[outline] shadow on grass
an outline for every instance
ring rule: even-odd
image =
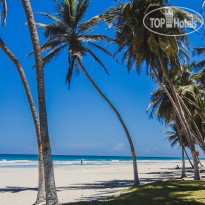
[[[167,182],[158,182],[146,185],[140,186],[136,188],[130,189],[128,193],[123,194],[116,198],[110,200],[104,201],[83,202],[64,204],[65,205],[121,205],[172,205],[176,204],[185,205],[198,205],[205,204],[205,181],[169,181]]]

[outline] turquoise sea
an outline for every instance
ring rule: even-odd
[[[106,156],[82,156],[62,155],[53,155],[53,159],[55,167],[56,166],[62,166],[77,165],[81,165],[81,160],[83,160],[83,164],[86,165],[103,165],[107,164],[108,165],[119,164],[132,163],[132,158],[130,157],[126,157]],[[0,167],[34,167],[38,165],[38,156],[36,155],[17,155],[11,154],[13,155],[5,154],[0,154]],[[137,157],[138,164],[139,163],[149,163],[166,162],[173,163],[180,162],[181,158],[158,157],[157,157]]]

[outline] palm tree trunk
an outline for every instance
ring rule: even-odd
[[[185,160],[184,151],[184,147],[182,143],[182,174],[181,178],[182,178],[186,177],[185,168]]]
[[[23,69],[16,57],[13,54],[6,46],[2,40],[1,38],[0,41],[0,47],[2,50],[8,57],[15,66],[18,72],[24,88],[32,116],[34,124],[36,134],[37,138],[38,147],[39,165],[39,184],[38,189],[37,202],[40,203],[45,201],[45,186],[44,173],[42,170],[43,164],[41,158],[42,160],[42,151],[40,135],[40,128],[38,119],[34,104],[33,100],[28,83]]]
[[[161,53],[160,49],[158,49],[158,55],[161,66],[163,73],[163,74],[169,85],[173,95],[176,105],[178,109],[179,116],[182,127],[186,135],[189,145],[192,155],[194,166],[194,180],[200,180],[200,173],[198,165],[198,161],[197,159],[195,145],[192,136],[191,131],[189,127],[189,125],[185,117],[184,112],[182,108],[181,104],[174,86],[169,76],[168,70],[164,62],[164,60]]]
[[[37,172],[39,172],[38,187],[38,192],[36,201],[34,205],[40,204],[46,201],[45,183],[44,169],[43,156],[42,150],[42,146],[40,145],[38,148],[39,156],[38,154],[39,168],[38,166],[39,171]]]
[[[185,168],[185,160],[184,151],[184,147],[181,135],[180,133],[180,143],[182,151],[182,173],[181,178],[182,178],[186,177]]]
[[[41,136],[42,150],[43,156],[44,172],[45,180],[46,200],[46,204],[49,205],[57,205],[58,201],[55,183],[54,174],[53,162],[52,160],[51,149],[48,131],[47,117],[46,106],[45,96],[44,75],[43,66],[42,53],[41,49],[38,35],[31,6],[29,0],[21,0],[27,20],[31,39],[33,47],[35,61],[36,71],[37,82],[38,102],[39,113],[40,129]]]
[[[84,73],[88,79],[95,89],[99,94],[107,103],[115,113],[117,116],[120,122],[123,127],[128,139],[130,146],[132,154],[133,163],[134,177],[134,184],[135,186],[139,184],[140,183],[138,175],[138,172],[136,159],[136,155],[133,143],[131,137],[127,128],[122,118],[117,110],[111,103],[107,98],[100,90],[95,83],[91,78],[84,67],[80,59],[78,57],[77,59],[79,64]]]
[[[190,164],[193,169],[194,167],[194,166],[191,161],[187,153],[185,147],[184,150],[187,158],[188,159]]]
[[[178,133],[180,145],[182,150],[182,173],[181,178],[182,178],[186,177],[185,168],[185,162],[184,151],[184,147],[181,133],[180,128],[178,123],[180,122],[177,120],[177,116],[175,113],[174,117],[175,115],[175,121]]]
[[[198,156],[198,161],[201,167],[205,167],[204,166],[201,162]]]
[[[183,108],[184,108],[188,115],[190,120],[195,128],[195,129],[197,133],[197,135],[195,134],[196,137],[198,134],[199,139],[198,140],[201,147],[205,152],[205,149],[203,137],[195,121],[193,116],[188,108],[181,97],[177,94],[177,95],[179,99],[182,104]]]

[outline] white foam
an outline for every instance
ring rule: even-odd
[[[8,160],[4,159],[0,161],[0,167],[34,167],[38,166],[38,161],[22,160]],[[131,164],[132,162],[132,160],[123,161],[117,160],[105,161],[89,161],[83,160],[83,164],[86,165],[108,165],[127,164]],[[180,160],[139,160],[136,162],[141,163],[149,164],[158,163],[179,163],[182,161]],[[66,166],[77,165],[81,165],[81,160],[69,161],[60,161],[54,160],[54,165],[57,166]],[[204,163],[205,162],[204,160],[200,160]],[[188,162],[187,159],[186,161]]]

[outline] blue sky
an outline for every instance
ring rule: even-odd
[[[90,84],[82,72],[78,75],[74,75],[70,91],[65,83],[65,78],[68,66],[67,59],[67,53],[65,52],[45,68],[46,97],[48,118],[49,131],[53,154],[84,155],[107,155],[130,156],[130,151],[126,136],[120,124],[112,110],[109,107],[101,98]],[[125,65],[115,62],[107,56],[103,56],[99,53],[100,56],[110,73],[109,78],[105,73],[93,60],[87,59],[84,62],[86,68],[99,87],[107,96],[120,112],[132,136],[136,150],[137,156],[164,156],[171,157],[182,155],[177,148],[171,149],[169,143],[164,141],[165,135],[159,132],[167,129],[155,119],[150,119],[146,111],[150,101],[150,94],[156,87],[146,74],[145,69],[140,73],[140,77],[135,71],[128,73]],[[34,128],[29,108],[22,85],[17,72],[15,68],[5,55],[0,50],[0,154],[33,154],[37,153],[37,146]],[[32,49],[23,9],[20,1],[14,1],[8,0],[8,13],[7,24],[5,28],[1,29],[0,34],[5,43],[17,57],[21,63],[25,71],[32,93],[37,108],[36,80],[35,70],[32,70],[33,58],[25,59],[25,57]],[[113,4],[114,0],[103,0],[103,2],[98,0],[92,0],[86,18],[88,19],[103,12]],[[31,0],[32,7],[34,12],[41,12],[54,13],[53,1],[49,0],[40,1],[38,0]],[[195,2],[188,0],[184,3],[178,0],[174,0],[172,5],[188,7],[200,12],[202,0]],[[194,34],[190,35],[191,47],[204,46],[202,39],[201,30],[200,35]],[[105,30],[106,26],[100,25],[96,32],[106,34],[112,36],[114,32]],[[36,21],[44,23],[48,21],[45,18],[35,14]],[[41,28],[39,32],[41,44],[45,42]],[[110,51],[115,51],[112,47]],[[118,57],[120,62],[120,54]]]

